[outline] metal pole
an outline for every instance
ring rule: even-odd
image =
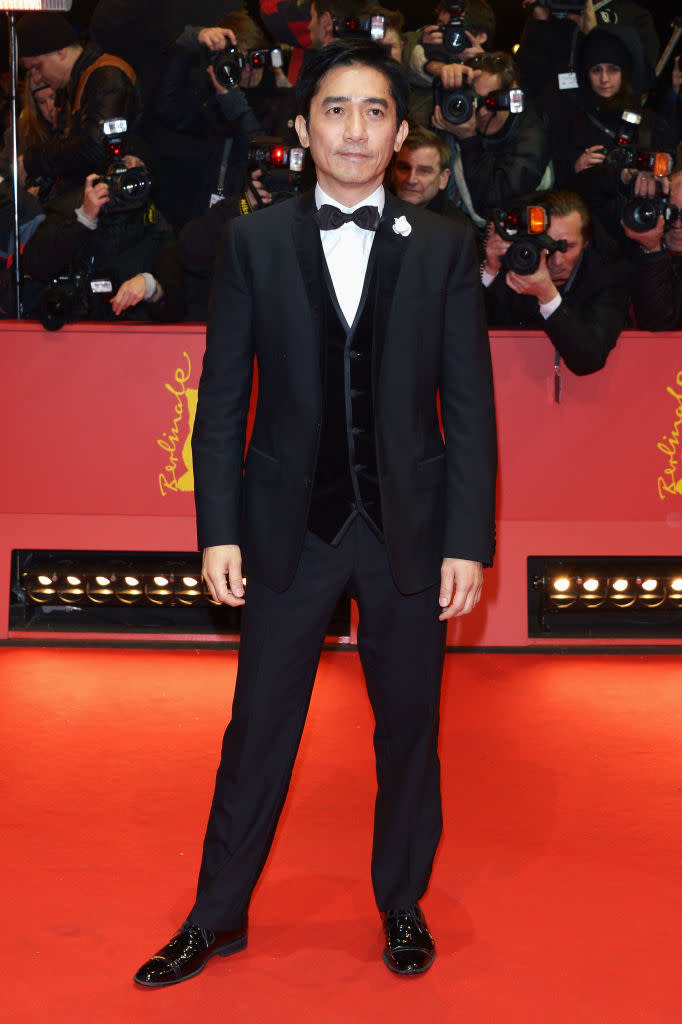
[[[8,11],[9,27],[11,110],[13,197],[14,211],[14,273],[16,300],[16,319],[22,319],[21,290],[20,245],[19,200],[18,159],[17,145],[18,141],[17,96],[17,73],[18,69],[17,46],[15,28],[15,11]]]

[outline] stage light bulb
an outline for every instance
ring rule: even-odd
[[[599,580],[595,578],[587,578],[583,584],[583,588],[587,591],[591,593],[597,591],[599,587]]]
[[[553,586],[555,590],[561,593],[566,592],[570,587],[570,580],[566,577],[559,577],[553,581]]]
[[[68,583],[72,586],[77,587],[81,585],[81,579],[74,575],[67,575],[66,579]]]
[[[52,582],[52,578],[42,574],[38,576],[38,581],[41,585],[45,586],[49,586]]]
[[[652,578],[647,579],[643,580],[641,586],[644,591],[648,592],[652,592],[656,590],[658,585],[658,581]]]
[[[136,587],[140,585],[140,582],[138,578],[133,576],[126,576],[124,579],[125,584],[130,587]]]
[[[191,588],[199,586],[199,582],[196,578],[189,576],[184,576],[183,579],[183,584],[186,586]]]
[[[623,578],[619,578],[614,580],[612,584],[612,589],[619,593],[625,592],[628,588],[629,584],[627,580]]]
[[[674,578],[671,582],[670,586],[673,591],[678,592],[682,592],[682,578]]]
[[[111,584],[111,580],[108,576],[99,575],[94,578],[97,584],[102,587],[107,587]]]
[[[156,586],[162,587],[166,587],[170,583],[169,579],[164,576],[159,575],[154,577],[154,582]]]

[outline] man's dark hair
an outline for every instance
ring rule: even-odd
[[[485,32],[487,37],[486,44],[491,45],[495,33],[496,25],[495,12],[486,0],[467,0],[465,14],[466,19],[469,24],[473,35]],[[447,13],[450,9],[450,0],[441,0],[436,10],[436,14]]]
[[[450,166],[451,154],[450,149],[443,137],[420,125],[414,125],[410,129],[401,149],[406,149],[410,151],[425,147],[433,148],[438,152],[440,171],[446,170]]]
[[[351,40],[335,40],[320,50],[314,51],[310,60],[304,67],[299,75],[296,86],[296,92],[299,111],[308,123],[312,100],[319,90],[322,80],[327,73],[336,68],[357,65],[366,66],[377,70],[387,78],[391,95],[396,105],[396,114],[397,126],[406,118],[409,99],[407,79],[402,67],[396,61],[389,57],[383,47],[369,40]]]
[[[574,192],[566,190],[549,190],[549,191],[537,193],[537,201],[546,205],[551,217],[563,217],[575,212],[580,214],[582,236],[585,241],[590,241],[594,231],[594,224],[591,212],[581,196]]]

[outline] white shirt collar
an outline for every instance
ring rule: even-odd
[[[315,188],[315,202],[318,209],[325,204],[332,205],[347,213],[352,212],[361,206],[370,205],[378,206],[379,214],[382,215],[385,203],[385,192],[383,184],[379,186],[369,197],[349,207],[344,206],[334,199],[325,193],[318,182]]]

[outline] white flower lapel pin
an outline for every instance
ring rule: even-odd
[[[403,237],[407,237],[411,233],[412,227],[405,216],[401,216],[396,218],[395,219],[393,225],[393,231]]]

